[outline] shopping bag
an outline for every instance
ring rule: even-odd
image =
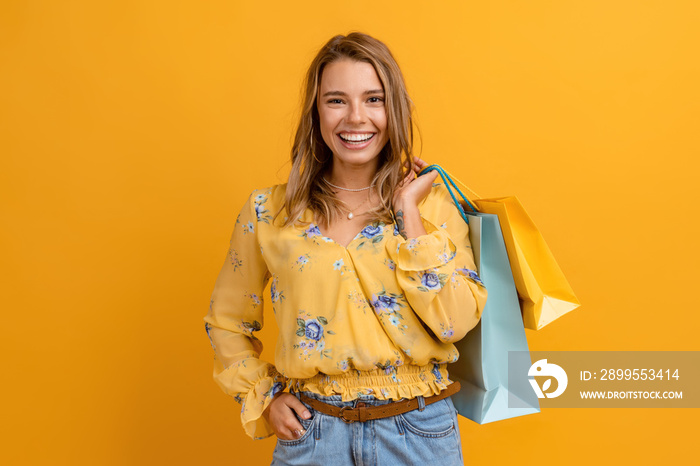
[[[459,414],[481,424],[539,412],[539,402],[526,378],[531,362],[527,357],[509,361],[509,351],[529,352],[518,299],[498,218],[495,214],[467,212],[460,205],[454,193],[455,188],[449,176],[438,166],[429,166],[421,174],[434,170],[439,172],[459,209],[463,218],[469,225],[471,243],[478,272],[488,291],[488,297],[479,323],[463,339],[456,343],[460,356],[457,362],[447,366],[450,379],[461,382],[461,390],[451,398]],[[517,374],[525,380],[509,380],[509,374]],[[470,202],[464,197],[463,202]]]
[[[452,396],[457,411],[462,415],[480,424],[539,412],[539,403],[529,384],[510,382],[508,376],[516,373],[525,378],[532,361],[517,360],[525,367],[517,368],[509,367],[509,351],[528,352],[528,347],[517,295],[497,215],[467,212],[470,222],[470,238],[479,274],[488,291],[488,297],[479,324],[455,345],[461,355],[457,362],[448,366],[448,372],[453,380],[459,381],[462,387],[459,393]],[[511,407],[513,396],[520,401],[517,405],[526,407]]]
[[[541,234],[519,201],[515,196],[489,199],[479,199],[473,200],[480,212],[496,214],[499,219],[507,250],[513,275],[520,299],[525,328],[537,330],[581,305]]]

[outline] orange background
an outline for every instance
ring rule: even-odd
[[[700,350],[697,337],[700,320],[694,291],[698,276],[698,169],[700,113],[699,6],[691,0],[372,2],[314,2],[80,1],[51,2],[4,0],[0,9],[0,140],[2,357],[3,377],[0,464],[105,465],[146,464],[269,464],[274,441],[250,441],[241,430],[238,405],[218,389],[211,377],[213,354],[202,323],[238,210],[251,190],[285,181],[303,74],[319,47],[334,34],[360,30],[386,41],[401,65],[417,109],[424,159],[442,164],[484,197],[517,194],[540,228],[584,306],[538,332],[527,331],[532,350]],[[696,409],[548,409],[539,414],[481,426],[462,420],[464,454],[468,464],[546,464],[687,463],[696,461]],[[269,356],[275,337],[273,318],[261,332]]]

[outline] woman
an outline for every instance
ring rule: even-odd
[[[463,464],[456,413],[449,397],[456,390],[444,366],[459,357],[453,344],[478,323],[487,293],[477,275],[468,237],[468,229],[442,184],[435,183],[436,173],[415,177],[427,163],[413,157],[411,105],[399,67],[385,44],[369,36],[354,33],[333,38],[318,52],[306,76],[304,105],[292,152],[292,170],[287,184],[254,191],[237,219],[226,260],[215,285],[205,325],[216,354],[214,377],[223,390],[242,404],[241,416],[245,431],[253,438],[278,437],[272,464],[412,464],[439,459],[441,464]],[[279,333],[273,365],[258,359],[263,346],[253,333],[262,328],[262,292],[268,280]]]

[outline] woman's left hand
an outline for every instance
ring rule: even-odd
[[[411,169],[400,185],[395,191],[393,201],[394,211],[404,210],[408,207],[416,207],[428,194],[431,191],[432,185],[438,175],[437,170],[422,176],[416,177],[419,172],[430,164],[416,157],[415,156]]]
[[[418,158],[414,158],[414,161],[408,174],[396,190],[393,199],[393,208],[398,230],[402,237],[407,238],[414,238],[426,234],[421,218],[418,206],[427,196],[431,192],[432,185],[438,174],[437,172],[431,172],[418,178],[416,174],[429,165],[426,162]]]

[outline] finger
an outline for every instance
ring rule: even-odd
[[[424,186],[428,186],[432,185],[435,181],[438,175],[438,173],[434,171],[427,173],[424,175],[419,176],[415,181],[415,183],[418,183]]]
[[[297,433],[292,430],[285,428],[284,428],[277,433],[277,437],[283,440],[294,440],[300,437],[301,436],[297,436]]]
[[[402,187],[408,184],[414,180],[416,175],[415,176],[415,172],[411,170],[401,182],[400,185],[400,187]]]
[[[295,416],[293,419],[288,420],[284,430],[288,431],[292,438],[298,438],[302,436],[306,431],[302,425],[298,421]]]
[[[419,169],[419,171],[428,166],[430,165],[425,161],[417,157],[414,157],[414,165],[416,165]]]
[[[304,419],[309,419],[311,416],[311,414],[304,404],[300,400],[295,397],[291,397],[286,402],[287,406],[295,411],[298,416]]]
[[[278,437],[288,440],[298,438],[305,433],[304,428],[299,421],[293,410],[288,407],[285,407],[285,411],[282,418],[278,422],[276,430]]]
[[[287,428],[285,428],[280,431],[284,433],[285,439],[295,439],[299,438],[305,434],[306,430],[300,425],[296,425],[298,426],[294,426]]]
[[[436,171],[432,171],[421,177],[422,178],[426,178],[431,184],[435,181],[438,176],[438,172]]]

